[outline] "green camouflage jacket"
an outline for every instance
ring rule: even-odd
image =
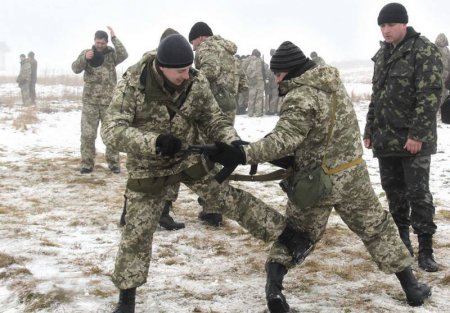
[[[405,39],[394,50],[388,43],[382,43],[381,47],[372,59],[375,63],[374,68],[372,95],[367,116],[364,138],[371,139],[373,152],[375,157],[392,156],[412,156],[409,152],[403,149],[408,138],[423,142],[422,149],[418,155],[427,155],[435,153],[437,148],[436,121],[436,115],[439,107],[442,84],[441,76],[442,72],[442,65],[440,53],[434,44],[409,27]]]
[[[84,71],[83,79],[85,83],[83,91],[83,101],[88,100],[96,99],[95,102],[104,105],[109,105],[110,99],[117,81],[117,76],[115,67],[122,62],[128,57],[128,53],[123,45],[117,37],[113,37],[111,40],[115,48],[108,46],[104,53],[104,61],[101,66],[95,67],[90,66],[85,57],[85,53],[92,49],[86,49],[81,52],[76,60],[72,64],[72,69],[74,73],[78,74]]]
[[[248,81],[248,84],[254,88],[263,89],[264,89],[265,80],[266,74],[266,68],[264,62],[261,58],[254,56],[250,56],[246,62],[246,66],[245,71]]]
[[[211,90],[216,97],[222,88],[232,95],[237,95],[240,76],[240,70],[234,56],[237,51],[237,46],[231,41],[225,39],[218,35],[214,35],[209,37],[202,43],[197,48],[195,56],[195,66],[208,80],[211,86]]]
[[[141,178],[166,176],[178,173],[199,162],[201,157],[180,152],[172,158],[161,157],[156,151],[156,139],[161,134],[171,134],[181,139],[183,146],[200,143],[199,133],[213,140],[230,143],[239,138],[234,128],[228,123],[227,119],[218,106],[212,94],[207,80],[202,74],[195,70],[191,69],[191,78],[182,91],[174,94],[169,93],[165,87],[163,78],[157,72],[154,66],[156,51],[152,51],[145,54],[141,60],[126,71],[116,87],[111,104],[108,109],[106,119],[101,128],[101,133],[103,141],[115,149],[127,153],[127,167],[130,178]],[[164,103],[168,102],[175,106],[180,97],[184,97],[179,108],[183,116],[177,113],[171,118]],[[145,90],[146,82],[142,80],[146,77],[147,70],[151,70],[155,78],[151,80],[151,87],[147,100]]]
[[[24,60],[20,62],[21,66],[20,67],[20,71],[16,81],[19,85],[23,85],[29,83],[30,83],[31,79],[32,70],[30,61],[27,59]]]
[[[339,76],[339,71],[335,68],[327,65],[310,69],[300,76],[280,83],[280,90],[286,94],[281,105],[279,120],[270,134],[265,138],[244,147],[248,163],[256,163],[273,160],[295,153],[296,166],[299,170],[315,167],[321,164],[326,149],[326,157],[325,165],[330,168],[334,168],[352,161],[362,156],[362,149],[360,133],[356,115],[351,101]],[[327,150],[326,148],[328,129],[331,119],[330,111],[334,94],[336,98],[336,107],[335,124]]]

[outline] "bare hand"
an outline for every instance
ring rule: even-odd
[[[422,142],[409,138],[408,138],[406,143],[403,148],[405,149],[412,154],[416,154],[421,151],[422,146]]]
[[[113,38],[111,37],[115,37],[115,33],[113,29],[111,28],[113,27],[107,26],[107,30],[108,29],[110,33],[110,37]]]
[[[370,138],[367,138],[363,140],[364,146],[364,147],[368,149],[372,149],[372,143]]]
[[[92,50],[90,50],[85,53],[85,57],[87,60],[91,60],[94,56],[94,51]]]

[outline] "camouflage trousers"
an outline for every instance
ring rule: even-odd
[[[418,235],[425,234],[434,234],[437,228],[433,220],[435,212],[435,208],[433,204],[433,198],[429,189],[429,181],[431,160],[431,156],[422,156],[418,157],[382,157],[378,158],[382,186],[386,193],[389,205],[389,209],[396,223],[399,228],[407,228],[411,225]]]
[[[240,114],[245,114],[248,107],[249,97],[249,90],[246,90],[238,94],[238,103],[237,114],[242,115]]]
[[[19,85],[21,91],[22,101],[22,102],[24,106],[28,106],[32,104],[31,98],[30,95],[30,87],[29,83],[25,83]]]
[[[126,194],[128,201],[126,220],[126,224],[123,228],[121,240],[115,263],[115,267],[112,277],[113,283],[120,289],[126,289],[140,286],[146,282],[151,258],[153,235],[157,227],[164,203],[168,196],[166,190],[156,196],[132,191],[127,189]],[[195,181],[189,180],[181,181],[189,188],[210,203],[216,202],[221,211],[226,217],[235,220],[257,238],[267,241],[275,240],[285,227],[285,220],[284,216],[247,192],[231,186],[227,183],[220,184],[215,181],[213,174],[209,174],[203,178]],[[205,190],[205,186],[210,187]]]
[[[81,154],[81,168],[93,168],[96,154],[95,147],[95,141],[96,141],[99,123],[104,120],[108,106],[83,102],[81,121],[81,144],[80,148]],[[116,166],[120,166],[119,159],[119,152],[107,146],[106,147],[105,156],[109,167]]]
[[[304,209],[300,209],[288,202],[286,214],[287,224],[296,230],[305,233],[308,238],[315,243],[320,240],[325,230],[329,216],[333,207],[345,223],[362,241],[374,261],[383,272],[391,274],[401,271],[414,262],[399,236],[397,228],[389,212],[383,209],[372,187],[365,164],[331,175],[333,187],[332,194],[319,201],[317,206]],[[276,240],[271,249],[267,262],[273,262],[282,264],[288,268],[295,266],[287,247]]]
[[[264,100],[265,96],[264,91],[264,87],[263,85],[260,89],[258,86],[249,86],[249,93],[248,110],[247,112],[249,117],[256,116],[261,116],[263,115],[264,105]]]

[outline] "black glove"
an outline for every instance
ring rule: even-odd
[[[161,154],[162,156],[166,156],[173,157],[176,153],[180,151],[182,144],[181,140],[174,136],[169,134],[162,134],[158,136],[156,140],[156,144],[157,152]]]
[[[240,145],[235,146],[235,144],[231,145],[221,142],[216,142],[215,144],[218,150],[215,154],[208,157],[214,162],[220,163],[225,167],[235,167],[240,164],[245,164],[246,160],[245,153]]]
[[[294,166],[295,160],[294,156],[286,156],[279,159],[273,160],[268,162],[276,166],[286,169]]]

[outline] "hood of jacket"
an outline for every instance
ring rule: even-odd
[[[329,66],[323,66],[321,67],[315,67],[307,71],[300,76],[291,79],[280,83],[279,88],[286,93],[295,88],[303,86],[308,86],[329,93],[337,91],[340,87],[339,72],[336,68]]]
[[[229,40],[225,39],[218,35],[215,35],[207,38],[201,45],[205,45],[204,48],[209,48],[209,46],[217,45],[221,47],[233,55],[237,53],[237,48],[236,44]]]
[[[435,43],[438,47],[444,47],[448,46],[448,40],[446,36],[444,35],[446,34],[440,33],[437,37]]]

